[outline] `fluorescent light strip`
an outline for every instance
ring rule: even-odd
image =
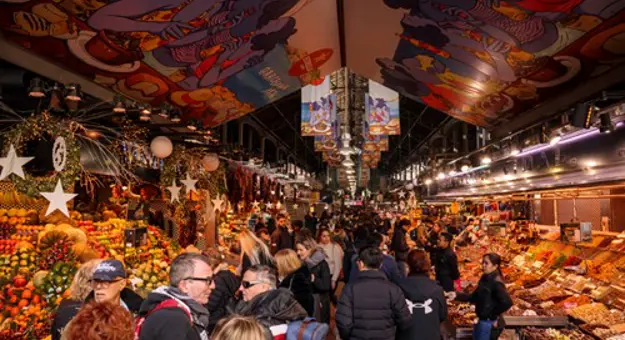
[[[515,156],[514,157],[518,158],[530,155],[539,152],[546,150],[552,147],[554,145],[546,144],[540,144],[531,147],[520,153]]]
[[[560,144],[566,144],[571,143],[590,137],[594,135],[599,134],[600,130],[595,128],[584,132],[562,140],[561,142],[560,140]]]

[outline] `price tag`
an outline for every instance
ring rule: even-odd
[[[534,261],[533,267],[537,269],[539,269],[543,267],[544,263],[543,261],[536,261],[535,263]]]

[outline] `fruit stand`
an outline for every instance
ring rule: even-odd
[[[168,284],[168,275],[170,262],[181,250],[157,228],[144,225],[140,222],[114,218],[99,222],[88,220],[82,220],[80,214],[72,213],[72,220],[65,219],[63,223],[41,225],[38,219],[39,211],[32,209],[18,208],[0,209],[0,282],[3,293],[0,303],[0,339],[44,339],[49,335],[51,318],[60,301],[65,297],[74,275],[81,263],[97,258],[106,259],[113,258],[121,260],[126,264],[130,281],[138,293],[144,296],[156,287]],[[145,227],[148,236],[143,243],[136,247],[131,243],[125,242],[125,230]]]

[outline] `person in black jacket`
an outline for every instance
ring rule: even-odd
[[[266,243],[261,240],[252,232],[246,229],[242,229],[239,234],[239,238],[241,249],[241,268],[240,273],[241,275],[247,271],[247,269],[253,265],[266,265],[271,267],[275,267],[275,264],[269,248]]]
[[[244,274],[241,284],[240,290],[242,294],[242,300],[232,304],[228,308],[229,313],[245,316],[253,316],[266,328],[273,332],[272,327],[285,324],[294,321],[302,320],[307,317],[307,312],[295,299],[289,290],[282,288],[276,288],[277,279],[274,270],[268,266],[256,265],[249,268]]]
[[[314,310],[315,300],[313,294],[313,287],[311,281],[312,276],[308,267],[300,259],[295,251],[288,249],[284,249],[275,254],[275,258],[280,281],[279,288],[285,288],[291,291],[296,299],[306,310],[309,316],[314,316]]]
[[[214,281],[215,287],[211,292],[208,303],[205,306],[210,313],[209,323],[207,328],[207,332],[211,333],[219,321],[227,316],[227,306],[234,298],[240,286],[240,282],[236,275],[228,269],[228,265],[219,251],[213,248],[209,248],[206,254],[214,274]]]
[[[473,334],[473,339],[480,340],[484,340],[497,339],[505,327],[504,321],[500,316],[512,307],[513,303],[507,291],[503,280],[503,276],[500,269],[501,259],[499,255],[492,253],[484,255],[482,262],[482,268],[484,273],[480,279],[478,286],[473,293],[469,294],[451,292],[447,295],[460,301],[467,301],[476,305],[476,311],[479,321],[474,327]]]
[[[394,340],[398,331],[404,331],[411,327],[412,321],[404,295],[400,288],[388,281],[384,273],[379,270],[383,260],[383,255],[380,249],[376,247],[367,247],[360,251],[357,263],[360,271],[358,276],[344,288],[338,303],[335,319],[341,340]]]
[[[406,259],[410,248],[407,243],[406,238],[407,229],[410,225],[410,221],[403,219],[396,223],[396,225],[392,235],[391,246],[390,248],[394,255],[401,273],[405,273],[406,269]]]
[[[330,293],[332,289],[332,278],[330,269],[326,260],[327,256],[307,230],[299,234],[296,240],[296,250],[299,257],[304,262],[311,272],[311,279],[315,301],[315,317],[319,322],[330,323]]]
[[[408,307],[412,315],[412,324],[410,328],[399,333],[397,339],[402,340],[422,339],[429,340],[437,340],[441,339],[440,325],[447,317],[447,305],[443,290],[429,276],[431,265],[428,255],[425,251],[418,249],[411,250],[407,257],[407,263],[410,269],[408,277],[400,282],[400,287],[404,293]]]
[[[287,223],[287,216],[281,213],[277,215],[277,227],[271,235],[271,254],[274,254],[283,249],[293,249],[293,238],[288,228]]]
[[[140,325],[138,340],[195,340],[208,339],[209,312],[203,305],[208,303],[211,292],[215,287],[213,279],[213,273],[208,259],[205,255],[193,253],[183,253],[174,259],[170,268],[170,287],[161,287],[151,292],[143,303],[139,315],[144,320]]]
[[[451,247],[451,243],[453,239],[452,235],[444,232],[440,234],[437,253],[434,266],[435,266],[436,279],[446,292],[455,291],[454,281],[460,279],[460,273],[459,273],[457,256]]]

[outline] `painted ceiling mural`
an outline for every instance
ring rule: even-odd
[[[564,93],[566,89],[609,72],[612,67],[625,61],[625,0],[345,0],[347,64],[351,69],[432,107],[473,124],[490,127],[502,124],[505,120],[532,108],[542,101]]]
[[[323,82],[323,76],[340,67],[338,25],[335,0],[53,0],[0,0],[0,25],[4,37],[12,42],[63,66],[70,71],[82,74],[97,83],[129,97],[156,105],[167,101],[185,109],[186,117],[201,120],[205,125],[212,126],[237,118],[298,89],[307,84]]]

